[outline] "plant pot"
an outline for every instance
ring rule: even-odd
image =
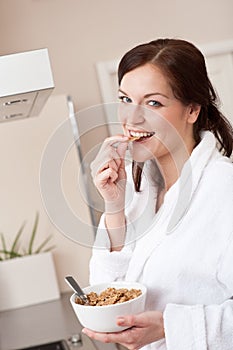
[[[22,307],[58,299],[60,296],[56,275],[52,254],[51,252],[46,252],[12,259],[3,261],[0,262],[0,311]]]

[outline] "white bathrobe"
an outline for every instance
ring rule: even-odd
[[[150,179],[150,171],[145,164],[143,173],[142,188],[141,193],[135,193],[132,188],[132,180],[128,177],[128,186],[126,203],[127,225],[127,234],[125,246],[120,252],[110,252],[108,235],[104,223],[104,214],[100,223],[90,264],[90,284],[108,281],[121,280],[138,281],[146,285],[148,292],[146,304],[146,310],[158,310],[163,311],[165,331],[165,338],[144,347],[144,349],[177,350],[233,350],[233,288],[233,165],[228,158],[224,157],[217,151],[215,138],[211,132],[204,132],[200,143],[193,151],[190,158],[183,168],[180,178],[169,190],[165,195],[164,202],[157,214],[155,212],[156,188]]]

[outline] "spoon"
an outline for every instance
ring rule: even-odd
[[[86,294],[83,291],[75,279],[71,276],[67,276],[66,275],[65,280],[70,287],[75,291],[78,296],[85,304],[89,304],[88,298]]]

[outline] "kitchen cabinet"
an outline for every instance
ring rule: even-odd
[[[54,87],[54,83],[47,49],[40,49],[38,50],[30,51],[0,56],[0,72],[1,80],[5,83],[0,85],[0,122],[25,118],[38,115],[49,97]]]

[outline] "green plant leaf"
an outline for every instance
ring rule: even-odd
[[[46,249],[43,250],[43,253],[48,252],[55,248],[55,244],[54,246],[50,246]]]
[[[40,253],[41,251],[50,240],[51,240],[52,236],[51,234],[49,237],[44,240],[36,250],[35,253],[36,254]]]
[[[39,218],[39,214],[40,213],[36,212],[35,220],[33,226],[32,232],[30,238],[29,243],[27,248],[20,249],[20,253],[19,250],[19,241],[20,237],[23,232],[26,222],[23,223],[16,235],[12,245],[10,249],[7,249],[5,239],[3,233],[0,233],[0,240],[2,247],[0,251],[0,261],[1,261],[18,257],[22,257],[26,255],[38,254],[39,253],[43,251],[43,252],[47,252],[55,248],[55,246],[51,246],[45,249],[44,248],[49,241],[52,237],[52,235],[51,235],[42,242],[35,251],[33,251],[33,247],[38,226]]]
[[[37,211],[36,215],[33,228],[30,241],[29,244],[28,251],[28,255],[34,254],[33,253],[33,245],[35,238],[37,230],[39,218],[39,214]]]
[[[15,252],[11,252],[11,259],[14,258],[18,257],[22,257],[23,255],[19,253]]]
[[[6,246],[5,239],[3,233],[0,234],[1,235],[1,239],[3,251],[6,251]],[[6,258],[6,255],[4,255],[4,258]],[[3,258],[0,259],[3,260]]]
[[[11,259],[11,255],[13,257],[15,257],[15,254],[19,254],[18,252],[18,248],[17,250],[16,246],[22,233],[26,223],[25,221],[20,228],[13,242],[12,246],[10,250],[11,254],[10,257]]]
[[[16,258],[14,257],[22,257],[23,255],[19,253],[5,250],[0,250],[0,253],[4,253],[5,257],[5,258],[4,260]],[[4,259],[0,259],[2,260]]]

